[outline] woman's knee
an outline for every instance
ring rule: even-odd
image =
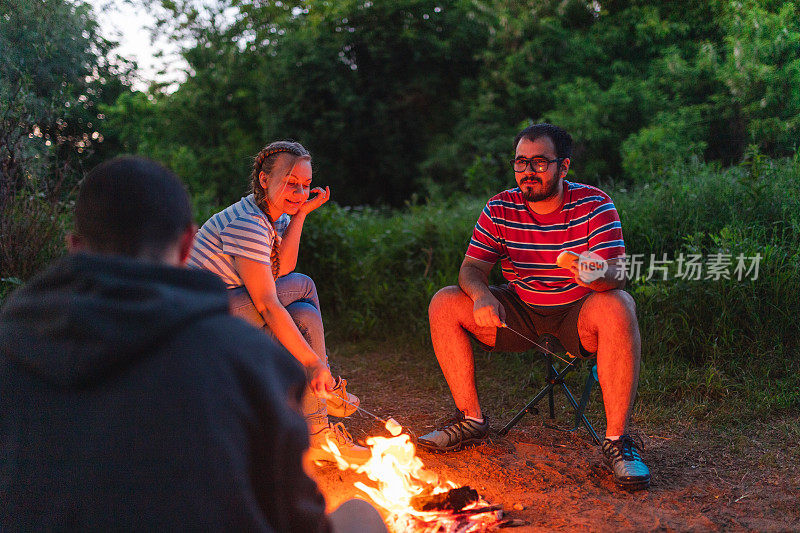
[[[276,280],[276,291],[280,300],[287,305],[295,301],[304,300],[319,308],[319,301],[316,287],[312,278],[302,273],[293,272]]]
[[[312,330],[317,328],[322,329],[322,318],[318,309],[310,303],[305,301],[297,301],[288,305],[286,309],[299,329],[303,332],[303,330]]]
[[[316,285],[312,278],[305,274],[295,272],[288,275],[294,278],[309,294],[313,294],[316,298],[317,292]]]

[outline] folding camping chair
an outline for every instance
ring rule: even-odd
[[[577,357],[567,357],[567,363],[559,370],[555,367],[554,354],[566,354],[565,349],[557,338],[550,334],[544,334],[538,337],[534,351],[542,355],[546,361],[545,387],[499,431],[499,435],[504,436],[527,413],[538,414],[536,406],[544,397],[548,395],[550,420],[555,418],[554,405],[554,388],[560,387],[571,405],[575,412],[574,426],[570,431],[577,430],[582,423],[589,432],[595,444],[600,444],[600,439],[584,413],[593,387],[598,382],[597,373],[597,366],[593,365],[586,380],[580,402],[577,402],[564,380],[565,376],[576,368]]]

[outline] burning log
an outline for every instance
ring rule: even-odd
[[[390,512],[385,520],[389,530],[398,533],[412,531],[422,533],[474,533],[491,529],[499,525],[502,518],[502,506],[489,504],[481,499],[477,491],[468,486],[458,487],[451,481],[439,479],[439,475],[425,469],[408,434],[401,433],[402,427],[393,419],[389,419],[384,426],[394,436],[390,438],[375,436],[367,438],[366,442],[373,455],[364,465],[351,465],[341,456],[335,443],[330,441],[325,445],[337,459],[338,467],[343,470],[351,469],[360,474],[364,474],[378,486],[371,486],[359,480],[354,486],[366,494],[378,505]]]
[[[474,533],[492,531],[506,521],[502,520],[503,514],[501,505],[480,505],[474,502],[475,507],[471,507],[458,511],[433,511],[421,512],[417,515],[395,515],[396,519],[390,526],[390,530],[395,532],[442,533]],[[518,524],[510,524],[505,527],[513,527]]]
[[[479,496],[477,491],[468,486],[462,486],[448,491],[436,494],[423,494],[413,497],[410,502],[412,507],[418,511],[459,511],[471,503],[479,502]]]

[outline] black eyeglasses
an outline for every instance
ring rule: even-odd
[[[533,172],[541,173],[546,172],[550,164],[556,162],[560,162],[566,158],[558,158],[551,160],[549,160],[543,157],[534,157],[529,159],[522,157],[518,157],[510,161],[515,172],[524,172],[529,165]]]

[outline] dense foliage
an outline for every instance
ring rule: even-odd
[[[232,202],[245,188],[249,159],[266,141],[289,137],[307,143],[315,157],[318,181],[332,186],[336,200],[345,205],[401,205],[413,195],[433,197],[465,190],[483,195],[505,183],[513,135],[529,121],[547,120],[564,126],[578,139],[573,169],[582,180],[647,183],[676,165],[694,161],[717,161],[726,166],[740,162],[748,145],[755,144],[763,154],[780,157],[794,152],[800,131],[800,10],[794,3],[769,0],[701,0],[694,2],[515,0],[371,0],[268,2],[249,0],[220,0],[211,8],[200,9],[193,0],[164,1],[164,30],[187,44],[184,53],[190,68],[188,80],[174,93],[124,94],[108,111],[108,136],[120,139],[126,150],[150,154],[171,164],[188,179],[195,193],[208,195],[212,205]]]
[[[69,195],[87,167],[118,149],[112,141],[103,144],[97,107],[101,102],[112,103],[126,87],[125,61],[111,63],[108,58],[111,44],[99,36],[92,12],[88,5],[57,0],[0,0],[0,214],[0,278],[7,280],[25,279],[63,251],[63,216]]]

